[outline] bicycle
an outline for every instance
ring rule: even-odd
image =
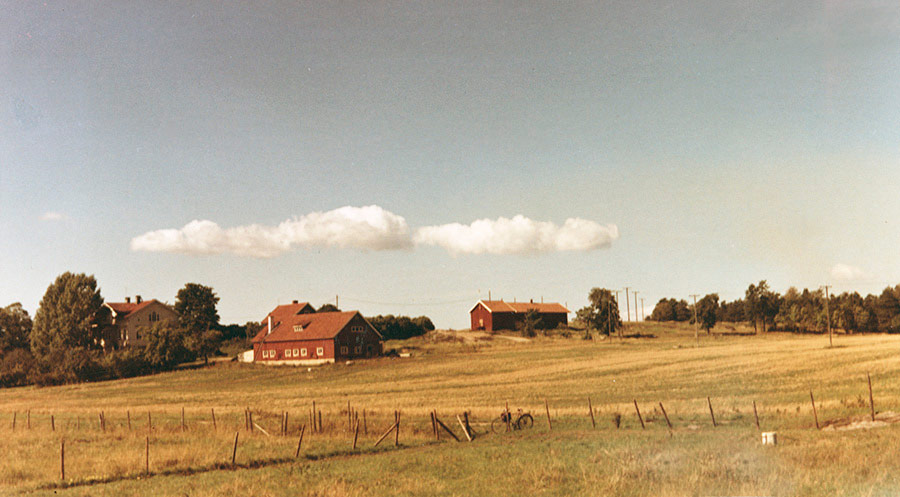
[[[534,420],[532,415],[519,408],[516,414],[506,411],[502,412],[499,417],[493,420],[491,424],[491,430],[495,433],[500,433],[508,430],[521,430],[531,428],[533,425]]]

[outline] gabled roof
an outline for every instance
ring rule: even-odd
[[[280,306],[269,315],[273,316],[272,323],[272,333],[268,332],[268,322],[263,323],[260,330],[253,339],[253,343],[264,342],[274,342],[304,340],[327,339],[334,338],[355,316],[359,315],[359,311],[342,312],[306,313],[302,314],[278,312],[280,308],[285,306]],[[294,331],[295,326],[301,326],[303,331]]]
[[[141,303],[121,302],[114,303],[112,302],[107,302],[104,304],[114,312],[114,317],[119,317],[123,318],[148,306],[154,303],[161,303],[155,299],[142,301]]]
[[[470,311],[471,312],[480,304],[485,306],[491,313],[524,313],[532,309],[542,314],[555,313],[569,313],[570,311],[565,307],[558,303],[513,302],[484,300],[480,300],[476,304]]]
[[[305,313],[314,313],[315,309],[307,302],[300,302],[291,304],[279,305],[266,316],[260,323],[267,325],[268,318],[271,317],[273,321],[273,325],[279,321],[283,321],[294,315]]]

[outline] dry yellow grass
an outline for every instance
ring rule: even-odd
[[[878,495],[899,487],[890,469],[900,463],[886,448],[900,440],[897,426],[853,432],[816,432],[808,392],[814,390],[820,421],[868,413],[867,371],[872,374],[878,411],[900,411],[894,392],[900,388],[900,336],[839,336],[833,349],[824,337],[787,335],[702,337],[701,347],[695,347],[691,329],[649,325],[641,331],[657,338],[599,341],[540,339],[522,345],[498,339],[466,343],[425,338],[392,345],[410,348],[413,358],[377,360],[315,368],[269,368],[232,364],[113,382],[46,388],[21,388],[0,392],[0,433],[11,454],[0,465],[0,488],[30,492],[58,481],[59,439],[67,439],[67,475],[79,484],[94,479],[108,483],[66,489],[73,495],[147,494],[146,480],[137,480],[143,461],[147,410],[153,413],[151,465],[159,495],[176,495],[189,485],[191,495],[213,495],[234,490],[257,495],[393,495],[389,490],[409,495],[499,494],[504,487],[522,488],[526,494],[639,495],[684,495],[710,493],[801,495],[833,494]],[[455,423],[455,414],[469,409],[477,428],[483,430],[506,402],[533,412],[537,420],[531,434],[483,437],[472,445],[433,445],[427,415],[433,407]],[[241,433],[238,463],[256,461],[260,467],[224,472],[235,430],[242,429],[244,407],[255,408],[259,424],[277,431],[279,412],[289,411],[293,431],[304,422],[313,399],[322,410],[331,434],[308,437],[303,452],[315,461],[299,465],[291,461],[297,438]],[[404,411],[403,451],[369,453],[374,438],[390,424],[393,409]],[[348,399],[355,410],[365,408],[370,432],[360,443],[368,455],[350,456],[345,410]],[[758,445],[751,402],[756,400],[764,429],[778,430],[786,444],[774,449]],[[316,486],[291,484],[299,470],[321,475]],[[657,403],[663,402],[677,430],[670,438]],[[381,472],[409,471],[411,477],[389,484]],[[590,430],[586,397],[591,396],[599,428]],[[641,431],[632,401],[637,399],[649,427]],[[711,427],[706,397],[711,397],[720,427]],[[548,434],[543,401],[550,404],[555,430]],[[97,417],[101,409],[109,419],[107,433],[99,431]],[[491,469],[498,457],[507,462],[501,476]],[[181,407],[186,409],[189,430],[180,432]],[[218,429],[212,431],[209,409],[216,408]],[[622,415],[623,427],[617,431],[610,420],[616,414]],[[448,473],[428,466],[425,460],[439,460]],[[49,415],[55,415],[58,432],[49,431]],[[25,411],[31,410],[32,429],[25,429]],[[132,416],[132,431],[124,425],[127,412]],[[285,485],[270,484],[270,476]]]

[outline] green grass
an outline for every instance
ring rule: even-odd
[[[619,340],[539,339],[521,345],[501,339],[464,341],[437,334],[387,346],[412,350],[411,358],[387,358],[314,368],[272,368],[231,363],[128,380],[47,388],[18,388],[0,392],[0,433],[8,450],[0,466],[0,489],[33,495],[219,495],[239,492],[251,495],[505,495],[663,495],[756,494],[779,495],[893,495],[900,487],[894,469],[900,466],[900,426],[850,431],[816,431],[809,395],[814,390],[820,422],[868,414],[867,371],[872,375],[878,412],[900,411],[895,393],[900,387],[900,336],[837,336],[835,348],[827,348],[827,337],[780,334],[701,336],[701,346],[695,348],[692,329],[652,324],[638,330],[649,338]],[[455,415],[467,410],[482,433],[507,402],[536,416],[531,431],[496,435],[483,433],[472,443],[434,442],[427,412],[434,408],[458,434]],[[301,459],[293,459],[299,425],[306,422],[312,400],[322,411],[328,433],[306,435]],[[258,423],[274,433],[281,411],[290,412],[290,437],[242,432],[244,408],[251,407]],[[356,410],[365,410],[369,433],[361,435],[359,450],[352,452],[346,414],[347,401]],[[403,411],[399,449],[390,441],[374,449],[373,440],[391,424],[394,408]],[[764,430],[778,431],[782,443],[776,447],[760,446],[751,408],[756,401]],[[151,437],[151,477],[141,476],[148,410],[156,427]],[[59,439],[66,438],[68,483],[59,487]],[[241,431],[237,469],[228,466],[235,431]],[[671,436],[658,406],[661,401],[676,428]],[[638,401],[647,426],[641,430],[632,401]],[[108,420],[107,432],[99,431],[97,417],[102,409]],[[712,427],[706,397],[711,399],[719,426]],[[598,426],[592,429],[587,406],[590,396]],[[549,404],[554,430],[548,428],[544,402]],[[187,414],[187,432],[180,431],[182,406]],[[32,429],[25,429],[25,411],[31,410]],[[212,429],[210,410],[216,409],[217,429]],[[617,430],[611,419],[620,414],[623,425]],[[49,431],[49,415],[56,419],[57,431]],[[18,427],[10,426],[15,411]]]

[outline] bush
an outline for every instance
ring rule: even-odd
[[[428,317],[424,316],[413,318],[407,316],[380,315],[368,319],[369,323],[378,330],[385,339],[406,339],[424,334],[435,329],[434,325]]]
[[[29,350],[25,348],[15,348],[4,354],[0,363],[0,386],[7,387],[21,386],[29,383],[28,379],[34,362],[34,358]]]

